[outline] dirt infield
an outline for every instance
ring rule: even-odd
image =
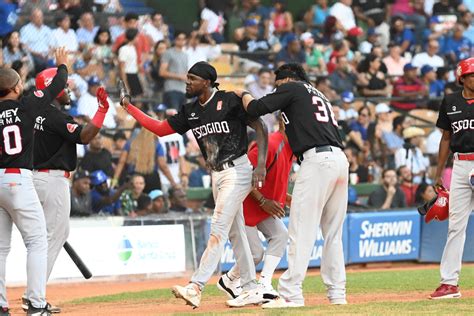
[[[136,292],[148,290],[168,288],[176,284],[186,284],[190,278],[182,278],[129,281],[95,282],[54,284],[48,286],[48,301],[57,304],[63,308],[61,315],[159,315],[173,313],[193,312],[192,308],[186,305],[180,300],[175,299],[167,300],[124,301],[109,303],[85,304],[72,304],[67,302],[76,299],[113,294],[125,292]],[[356,294],[348,294],[348,301],[352,304],[358,304],[376,301],[399,301],[408,302],[426,299],[428,293],[414,292],[402,292],[404,293]],[[439,265],[390,264],[349,267],[348,272],[355,271],[359,272],[372,271],[401,270],[407,270],[435,268]],[[204,296],[201,307],[195,312],[212,312],[216,313],[230,311],[225,305],[226,296]],[[19,287],[8,288],[8,295],[13,315],[19,315],[23,314],[20,307],[20,298],[24,289]],[[306,294],[306,305],[311,306],[329,303],[323,294]],[[474,290],[464,290],[463,295],[474,297]],[[309,271],[308,275],[319,275],[319,270],[316,269]],[[209,284],[215,284],[218,278],[214,277]],[[258,307],[248,307],[245,309],[261,309]]]

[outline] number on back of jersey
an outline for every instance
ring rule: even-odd
[[[3,150],[6,154],[11,155],[15,155],[21,153],[22,149],[22,144],[21,140],[22,140],[20,129],[17,125],[9,125],[11,126],[6,126],[3,130]]]

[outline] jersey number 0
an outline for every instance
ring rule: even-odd
[[[16,125],[12,125],[5,127],[3,130],[4,148],[5,152],[9,155],[14,155],[19,153],[22,151],[21,136],[20,130],[18,126]],[[11,138],[13,138],[14,144],[11,143]]]

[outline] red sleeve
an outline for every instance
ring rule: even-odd
[[[122,35],[118,36],[116,40],[113,45],[112,50],[113,52],[118,53],[117,51],[120,45],[124,42],[125,38],[124,34],[120,34]]]
[[[133,105],[129,104],[127,107],[127,112],[131,115],[145,128],[149,130],[160,137],[176,133],[176,132],[169,124],[167,120],[163,121],[157,120],[152,118],[144,113]]]
[[[280,142],[277,135],[274,135],[275,133],[268,135],[268,147],[267,154],[266,167],[268,168],[274,158]],[[256,167],[258,162],[258,147],[256,144],[252,145],[247,154],[250,161],[253,167]]]

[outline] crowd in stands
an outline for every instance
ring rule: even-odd
[[[64,109],[79,122],[87,122],[96,109],[95,91],[101,84],[114,91],[117,78],[122,79],[137,105],[155,117],[162,119],[174,114],[186,102],[185,91],[186,72],[196,62],[205,60],[214,64],[222,78],[227,76],[223,89],[245,88],[258,98],[273,91],[273,69],[285,63],[296,62],[303,65],[316,87],[331,100],[350,165],[350,185],[365,183],[381,184],[367,198],[358,198],[352,187],[350,205],[383,209],[412,206],[430,199],[434,193],[431,183],[441,132],[433,126],[442,97],[460,89],[455,80],[454,70],[459,61],[474,55],[474,0],[317,0],[302,13],[290,13],[287,0],[274,0],[267,7],[258,0],[200,0],[200,14],[190,32],[181,31],[160,12],[140,16],[130,11],[125,12],[118,0],[0,0],[0,35],[2,42],[0,66],[14,68],[25,82],[25,91],[34,91],[34,77],[39,71],[54,65],[52,50],[64,45],[70,53],[70,77],[68,82],[72,103]],[[117,105],[111,106],[104,123],[106,130],[86,147],[78,146],[80,161],[72,182],[72,216],[89,216],[95,214],[133,216],[201,213],[200,208],[189,209],[182,202],[186,197],[185,190],[190,187],[209,187],[209,172],[191,133],[158,138],[138,125]],[[270,132],[277,128],[276,116],[269,114],[263,118]],[[444,179],[448,189],[451,169],[447,167]],[[230,29],[230,20],[238,21],[236,28]]]

